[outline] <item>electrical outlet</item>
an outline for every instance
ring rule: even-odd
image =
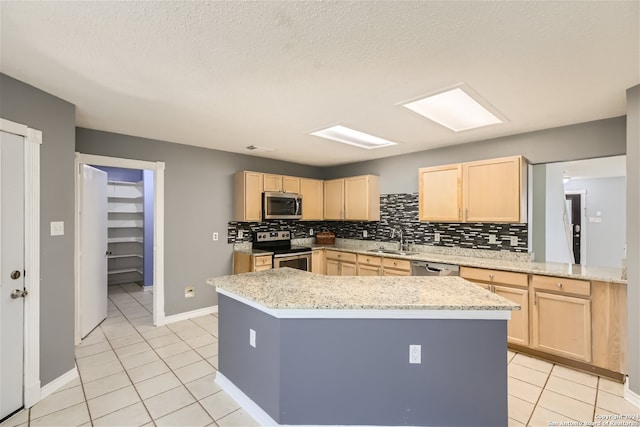
[[[368,237],[368,233],[367,230],[363,230],[362,233],[363,238],[367,238]]]
[[[434,236],[434,242],[440,242],[441,235],[439,234],[441,233],[435,233]]]
[[[189,287],[185,287],[185,298],[191,298],[195,296],[195,292],[193,287],[187,286]]]
[[[217,232],[213,232],[212,237],[213,241],[218,241],[219,237],[219,233]]]
[[[309,236],[313,236],[314,235],[314,231],[313,228],[310,228],[309,231]]]
[[[409,363],[412,364],[421,364],[421,345],[410,345],[409,348]]]
[[[250,341],[249,343],[251,347],[256,348],[256,331],[252,329],[250,329]]]
[[[51,236],[55,236],[64,235],[64,222],[62,221],[52,221],[50,224],[50,234]]]
[[[494,234],[490,234],[489,236],[488,243],[491,244],[497,244],[497,236]]]
[[[237,238],[239,239],[243,239],[244,235],[244,231],[242,230],[238,230],[237,234]],[[214,240],[216,240],[215,237]]]
[[[518,244],[518,240],[517,236],[510,236],[510,245],[513,246],[517,246]]]

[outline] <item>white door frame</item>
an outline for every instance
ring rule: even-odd
[[[40,313],[40,146],[42,142],[42,132],[24,125],[15,122],[0,118],[0,130],[24,137],[25,208],[24,212],[25,218],[25,252],[24,256],[25,270],[25,287],[29,294],[24,300],[24,362],[23,401],[25,408],[29,408],[40,400]]]
[[[159,326],[165,324],[164,297],[164,176],[165,162],[154,162],[94,155],[75,152],[75,158],[75,241],[74,245],[75,265],[75,339],[76,345],[80,343],[79,310],[79,270],[80,266],[79,241],[80,228],[79,223],[79,183],[78,174],[81,164],[122,168],[154,170],[154,238],[153,257],[154,261],[153,306],[153,324]]]
[[[565,190],[565,195],[580,194],[581,212],[581,238],[580,255],[581,265],[587,265],[587,253],[586,249],[587,227],[586,202],[586,198],[587,190]]]

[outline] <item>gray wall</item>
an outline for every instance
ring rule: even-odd
[[[622,267],[622,261],[625,256],[626,228],[626,177],[611,177],[610,178],[588,179],[579,179],[571,180],[564,185],[565,191],[586,190],[586,211],[587,223],[582,225],[586,233],[586,260],[588,265],[597,266]],[[601,214],[600,218],[602,222],[589,222],[589,218],[596,218],[598,210]]]
[[[380,176],[381,193],[385,194],[418,192],[417,169],[422,167],[518,155],[523,155],[533,164],[619,155],[626,153],[625,116],[573,125],[448,147],[376,160],[362,162],[327,168],[323,171],[325,179],[364,174],[375,174]]]
[[[219,327],[219,371],[259,405],[279,424],[290,425],[425,425],[498,426],[507,425],[506,320],[380,319],[276,319],[226,296],[220,296],[219,307],[221,321]],[[409,347],[412,343],[422,345],[422,364],[409,364]],[[249,328],[256,330],[256,348],[249,347]]]
[[[43,131],[43,142],[41,147],[40,210],[40,260],[41,264],[40,299],[40,378],[42,386],[74,368],[75,359],[74,348],[74,185],[75,106],[67,102],[0,73],[0,117]],[[53,237],[49,235],[51,221],[64,221],[65,235]]]
[[[252,170],[315,178],[319,178],[322,174],[319,168],[178,144],[82,128],[76,128],[76,150],[83,153],[149,161],[162,161],[166,163],[165,180],[165,315],[171,315],[181,313],[217,304],[217,298],[213,288],[204,282],[208,278],[231,273],[233,247],[226,241],[227,223],[233,216],[233,174],[240,170]],[[187,285],[195,288],[195,298],[184,299],[184,289]],[[212,238],[212,232],[219,232],[220,239],[214,242]]]
[[[640,395],[640,265],[640,85],[637,85],[627,91],[627,231],[628,301],[628,353],[629,387],[636,395]]]
[[[545,193],[546,183],[546,173],[547,169],[545,163],[531,166],[529,180],[531,184],[531,205],[530,232],[531,250],[535,255],[535,260],[545,260],[546,254],[546,197]]]

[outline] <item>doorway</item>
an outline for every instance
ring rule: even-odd
[[[567,211],[569,214],[570,223],[572,239],[572,251],[574,260],[574,264],[581,264],[581,255],[580,251],[581,245],[581,228],[582,224],[581,219],[581,210],[580,195],[576,194],[565,194],[565,198],[567,205]]]
[[[76,345],[80,342],[81,337],[80,328],[81,298],[80,279],[82,275],[81,250],[80,252],[82,233],[79,219],[80,215],[81,197],[79,173],[83,165],[91,165],[95,167],[103,167],[142,170],[151,174],[153,183],[153,228],[152,266],[153,288],[153,324],[157,326],[163,325],[165,321],[164,308],[164,166],[164,162],[151,162],[76,153],[76,210],[76,235],[75,248],[76,270],[75,279],[76,299]]]
[[[586,208],[586,192],[582,191],[566,191],[565,195],[566,211],[568,215],[571,238],[571,248],[574,264],[586,264],[586,221],[585,206]]]
[[[0,184],[0,239],[2,243],[0,254],[0,353],[0,421],[23,407],[31,407],[40,400],[39,302],[40,270],[40,175],[40,148],[43,133],[24,125],[0,118],[0,161],[1,165]]]

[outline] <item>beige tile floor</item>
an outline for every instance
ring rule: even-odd
[[[155,328],[151,323],[152,293],[141,291],[139,285],[110,286],[108,318],[76,348],[76,362],[81,376],[28,410],[22,411],[3,423],[0,427],[19,426],[254,426],[258,424],[213,382],[217,366],[217,316],[210,315]],[[509,426],[547,426],[554,422],[588,422],[599,421],[598,415],[625,414],[639,414],[640,410],[623,398],[623,386],[612,381],[508,351]],[[618,420],[618,425],[634,425],[631,419]]]

